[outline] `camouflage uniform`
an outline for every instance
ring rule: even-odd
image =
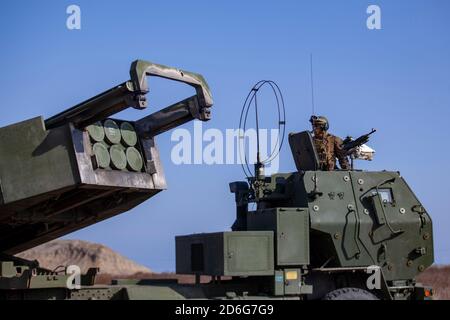
[[[319,159],[319,170],[330,171],[335,170],[336,166],[336,158],[338,158],[341,169],[350,170],[350,165],[347,157],[342,148],[343,141],[340,138],[328,133],[329,125],[327,118],[322,116],[312,116],[310,119],[313,129],[314,135],[313,140]]]
[[[314,144],[319,158],[319,166],[321,170],[330,171],[335,170],[336,166],[336,157],[339,161],[340,167],[345,170],[349,170],[350,168],[349,162],[342,148],[342,139],[326,132],[325,131],[322,137],[313,137]]]

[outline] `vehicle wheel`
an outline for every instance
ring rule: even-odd
[[[326,294],[323,298],[323,300],[379,300],[379,298],[373,294],[365,290],[358,288],[341,288],[332,291]]]

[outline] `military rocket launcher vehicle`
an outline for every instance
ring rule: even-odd
[[[230,184],[230,190],[236,197],[236,219],[230,231],[176,236],[176,273],[196,276],[195,284],[182,284],[175,280],[114,280],[111,285],[94,285],[96,270],[92,269],[80,278],[80,287],[69,286],[74,279],[69,273],[41,268],[38,263],[17,258],[14,254],[131,209],[167,187],[155,140],[156,135],[193,119],[209,121],[212,98],[205,80],[200,75],[143,61],[136,61],[131,65],[130,80],[46,120],[40,117],[0,128],[0,299],[302,299],[429,299],[433,291],[415,282],[414,277],[433,263],[433,238],[431,218],[399,172],[350,170],[318,171],[318,157],[309,131],[291,134],[289,140],[297,172],[264,176],[261,164],[256,164],[254,176]],[[144,110],[148,91],[147,76],[157,76],[187,83],[196,89],[196,95],[136,121],[117,120],[112,115],[128,107]],[[211,276],[210,283],[200,283],[200,276]],[[256,204],[255,210],[249,210],[249,204]]]

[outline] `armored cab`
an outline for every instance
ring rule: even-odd
[[[307,299],[422,299],[430,295],[430,291],[415,282],[414,277],[433,263],[433,243],[431,218],[399,172],[375,172],[356,170],[319,171],[317,154],[309,132],[301,132],[288,136],[298,172],[249,179],[248,183],[244,181],[231,183],[229,188],[236,196],[237,216],[231,232],[177,237],[177,273],[208,275],[215,277],[232,276],[234,282],[246,283],[248,290],[250,282],[257,286],[256,291],[240,290],[249,294]],[[250,201],[256,203],[256,210],[248,211]]]

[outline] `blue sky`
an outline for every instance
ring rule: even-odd
[[[288,132],[309,129],[308,119],[311,113],[309,63],[310,52],[314,57],[316,113],[328,115],[334,133],[341,136],[362,134],[374,127],[379,129],[369,144],[377,151],[374,161],[359,166],[372,170],[399,170],[432,216],[434,222],[436,263],[450,263],[450,245],[448,233],[450,226],[449,180],[450,136],[448,129],[450,114],[450,2],[445,0],[389,1],[215,1],[3,1],[0,16],[0,126],[41,115],[46,118],[128,79],[129,63],[139,58],[202,73],[209,82],[214,97],[213,118],[203,128],[237,128],[242,101],[254,83],[261,79],[274,79],[282,89],[286,104]],[[169,188],[132,211],[67,236],[102,243],[157,271],[174,270],[174,235],[226,230],[234,220],[234,198],[228,189],[228,182],[243,179],[240,165],[173,165],[169,154],[175,143],[170,141],[170,132],[157,137]],[[176,101],[191,92],[182,86],[153,80],[149,95],[150,107],[146,112],[127,111],[121,116],[132,120],[140,118],[152,110]],[[381,7],[382,30],[366,29],[366,9],[371,3]],[[81,7],[81,30],[68,30],[66,9],[71,3]],[[281,171],[293,171],[295,167],[286,144],[281,153]],[[268,102],[262,113],[264,124],[274,120]],[[193,122],[182,127],[193,131]]]

